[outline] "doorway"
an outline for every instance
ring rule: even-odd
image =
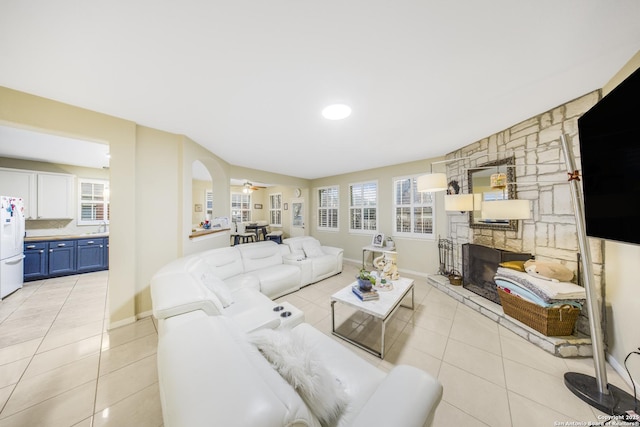
[[[291,200],[292,213],[291,214],[291,229],[290,233],[291,237],[298,237],[306,235],[305,228],[305,208],[304,199],[300,198],[296,198]]]

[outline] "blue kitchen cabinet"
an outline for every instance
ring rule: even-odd
[[[24,281],[38,280],[47,277],[48,273],[48,242],[35,242],[33,243],[24,243]]]
[[[73,238],[53,240],[36,240],[32,239],[24,243],[24,282],[81,273],[105,270],[109,268],[108,237],[100,236],[95,238]]]
[[[49,269],[48,274],[49,277],[72,274],[76,272],[76,240],[60,240],[49,242],[49,256],[48,265]]]
[[[96,271],[104,269],[105,249],[105,238],[92,238],[90,239],[81,239],[77,241],[77,272],[82,273],[92,271]]]
[[[104,269],[109,269],[109,237],[105,237],[107,238],[104,238],[104,245],[105,245],[104,249],[103,268]]]

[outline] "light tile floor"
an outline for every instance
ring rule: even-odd
[[[0,303],[0,426],[136,426],[162,426],[156,367],[157,330],[152,318],[145,318],[131,325],[107,331],[105,318],[108,272],[99,272],[27,283],[23,288]],[[438,377],[444,387],[443,401],[437,409],[434,426],[553,426],[560,422],[599,422],[600,413],[578,399],[564,386],[562,374],[568,371],[593,373],[592,359],[559,359],[547,353],[427,284],[425,279],[416,278],[415,311],[402,307],[387,326],[385,361],[381,360],[337,338],[333,338],[385,371],[400,363],[414,365]],[[358,266],[346,264],[343,273],[281,298],[303,310],[307,322],[331,336],[330,295],[353,281]],[[373,319],[336,304],[337,319],[342,331],[371,345],[379,345],[380,325]],[[610,382],[630,392],[617,373],[607,366]]]

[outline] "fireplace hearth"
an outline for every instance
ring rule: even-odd
[[[462,263],[463,287],[495,303],[500,304],[500,300],[497,292],[496,285],[493,279],[496,273],[498,267],[501,262],[522,260],[525,261],[532,258],[532,255],[528,253],[517,253],[488,247],[480,245],[467,243],[462,245]]]

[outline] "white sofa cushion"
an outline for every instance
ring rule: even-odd
[[[251,426],[274,427],[301,425],[320,426],[318,422],[308,409],[300,397],[280,375],[273,369],[256,348],[247,342],[245,336],[236,326],[232,320],[223,316],[198,316],[193,313],[193,318],[174,327],[168,327],[158,343],[157,357],[159,390],[165,427]]]
[[[319,241],[314,239],[308,239],[303,242],[302,247],[306,257],[311,258],[316,258],[324,256],[326,254],[322,250],[321,245]]]
[[[334,274],[338,271],[337,266],[337,261],[336,256],[332,255],[323,255],[319,257],[313,258],[312,263],[312,273],[313,277],[318,278],[329,275]]]
[[[245,273],[263,269],[269,267],[282,265],[283,261],[282,254],[277,243],[270,241],[265,241],[247,245],[240,245],[238,249],[241,255]]]
[[[241,255],[236,247],[226,247],[224,248],[220,248],[208,250],[200,253],[199,257],[207,263],[211,269],[212,273],[224,280],[231,277],[243,274],[245,272],[243,266]]]
[[[323,246],[316,238],[309,236],[302,236],[283,239],[283,246],[288,246],[291,253],[291,255],[285,257],[286,264],[299,265],[302,269],[301,287],[316,282],[341,272],[343,265],[343,249],[329,246]],[[300,258],[310,262],[308,266],[300,262]]]
[[[292,237],[283,240],[283,243],[289,247],[291,254],[301,256],[306,256],[303,248],[303,244],[308,237]]]
[[[284,264],[263,268],[254,272],[258,277],[260,281],[260,291],[268,297],[274,299],[297,290],[300,288],[301,274],[300,268],[296,266]]]
[[[250,289],[255,289],[256,291],[260,291],[260,281],[257,275],[249,273],[250,274],[243,274],[226,278],[224,281],[230,289],[232,293],[239,289],[245,288]]]
[[[341,382],[326,367],[322,359],[322,354],[312,351],[306,346],[305,335],[298,330],[280,330],[262,329],[249,334],[249,341],[254,344],[271,364],[280,374],[297,392],[305,402],[311,411],[319,420],[322,425],[334,425],[342,412],[348,404],[348,397]]]
[[[235,302],[231,292],[229,288],[223,280],[214,275],[210,272],[203,272],[200,279],[204,285],[206,287],[216,295],[225,309]]]

